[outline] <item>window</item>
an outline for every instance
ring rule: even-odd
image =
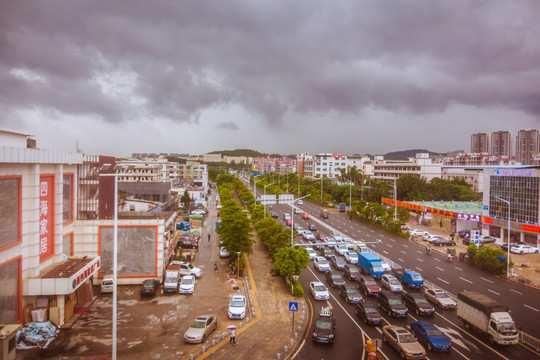
[[[10,177],[8,178],[0,178],[0,249],[17,244],[21,241],[21,231],[20,227],[21,217],[20,201],[21,191],[21,177]]]
[[[20,322],[19,298],[18,295],[20,285],[19,281],[20,277],[20,259],[3,264],[0,264],[0,282],[2,285],[2,290],[0,293],[0,318],[0,324],[12,324]]]
[[[63,175],[63,224],[70,223],[73,219],[73,178],[74,178],[73,174]]]

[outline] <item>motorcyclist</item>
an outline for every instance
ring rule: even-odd
[[[446,258],[447,261],[451,261],[452,259],[452,255],[449,253],[447,253]]]
[[[426,248],[426,253],[430,253],[431,249],[431,245],[428,241]]]

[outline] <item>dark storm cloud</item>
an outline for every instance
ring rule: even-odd
[[[407,2],[397,1],[335,2],[319,1],[192,1],[115,2],[93,1],[1,2],[0,10],[0,105],[9,110],[29,107],[55,110],[72,115],[96,115],[110,122],[124,121],[139,116],[196,122],[201,112],[208,108],[235,105],[261,115],[272,123],[279,123],[287,111],[303,113],[328,112],[355,114],[367,106],[393,111],[403,111],[418,114],[443,110],[454,103],[488,108],[499,107],[521,110],[540,115],[540,51],[538,18],[540,1],[425,1]],[[136,81],[126,97],[113,97],[95,79],[108,74],[112,79],[119,73],[133,75]],[[36,75],[40,80],[30,81],[13,76],[13,69],[21,69]],[[129,101],[130,96],[139,100]]]

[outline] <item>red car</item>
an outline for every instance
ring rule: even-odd
[[[305,211],[302,215],[302,218],[305,220],[309,220],[310,218],[309,214],[306,212]]]
[[[292,226],[292,220],[291,219],[287,219],[286,221],[286,225],[288,226]]]

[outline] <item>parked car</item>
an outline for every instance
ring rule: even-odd
[[[438,240],[438,239],[443,238],[439,235],[430,234],[428,235],[423,236],[423,241],[431,243]]]
[[[303,200],[297,200],[297,205],[303,205]]]
[[[317,256],[317,254],[314,249],[310,248],[311,247],[307,247],[305,248],[308,253],[310,257],[310,260],[314,260]]]
[[[433,235],[426,231],[425,231],[423,235],[422,233],[422,238],[424,241],[428,241],[427,240],[430,236],[434,236]]]
[[[140,292],[141,296],[146,295],[155,295],[159,288],[160,283],[158,280],[154,279],[145,279],[142,283],[140,290]]]
[[[306,240],[310,241],[314,241],[315,239],[314,235],[313,234],[310,230],[304,230],[302,234],[303,238]]]
[[[317,231],[317,227],[313,224],[309,224],[308,228],[309,230],[314,232]]]
[[[330,271],[330,265],[326,258],[320,256],[316,256],[314,260],[314,266],[317,270],[321,272],[325,272]]]
[[[303,212],[302,217],[302,219],[307,220],[311,219],[310,218],[309,214],[307,212]]]
[[[349,250],[344,253],[345,260],[350,263],[353,264],[357,264],[358,262],[358,255],[355,251],[351,251]]]
[[[510,242],[510,244],[507,243],[509,242],[504,242],[506,243],[501,244],[501,249],[505,251],[508,251],[509,248],[518,246],[519,245],[523,245],[523,243],[521,242]]]
[[[326,343],[333,343],[335,337],[335,333],[336,323],[335,318],[332,312],[328,310],[321,310],[318,314],[312,330],[312,338],[313,342]]]
[[[409,234],[412,236],[423,236],[426,232],[427,234],[427,231],[418,229],[414,229],[409,232]]]
[[[374,325],[380,325],[382,321],[382,317],[379,312],[376,306],[363,301],[355,304],[355,311],[358,316],[363,320],[365,324]]]
[[[366,296],[373,295],[377,296],[381,290],[380,286],[377,283],[371,276],[365,275],[361,275],[358,281],[358,287],[361,292]]]
[[[213,314],[209,314],[203,315],[197,317],[186,331],[184,334],[184,341],[188,343],[200,343],[204,342],[209,335],[215,330],[217,329],[217,316]]]
[[[342,276],[339,274],[328,271],[325,275],[326,280],[330,286],[335,288],[346,283]]]
[[[437,237],[431,241],[431,244],[434,246],[455,246],[456,244],[457,243],[453,240],[443,237]]]
[[[271,213],[271,217],[277,219],[279,216],[277,212],[273,211]]]
[[[206,213],[207,212],[203,209],[196,209],[192,211],[191,210],[191,215],[205,215]]]
[[[538,248],[523,244],[522,245],[518,245],[510,248],[510,252],[518,254],[535,253],[539,253],[540,251]]]
[[[321,282],[315,281],[311,282],[310,283],[310,291],[315,300],[328,300],[330,297],[328,290],[325,285]]]
[[[335,256],[330,260],[331,266],[338,270],[343,270],[345,265],[346,265],[346,261],[343,258]]]
[[[457,306],[457,304],[445,291],[436,289],[425,289],[425,296],[427,300],[433,303],[439,307],[445,309],[455,309]]]
[[[339,293],[342,298],[346,300],[347,303],[357,303],[363,300],[362,297],[355,286],[346,284],[343,284],[338,287]]]
[[[452,346],[450,341],[436,326],[431,323],[426,322],[422,321],[413,321],[410,325],[411,332],[420,343],[425,345],[428,350],[432,351],[443,352],[449,352]]]
[[[407,317],[408,308],[402,303],[401,296],[398,294],[392,293],[384,290],[379,293],[377,300],[377,304],[378,308],[382,311],[386,311],[390,317]]]
[[[414,311],[417,315],[421,315],[430,316],[434,314],[435,310],[431,304],[419,293],[412,293],[411,292],[402,294],[402,300],[407,307]]]
[[[494,243],[496,242],[496,238],[488,235],[481,235],[479,238],[479,243],[481,244]]]
[[[420,343],[416,341],[413,335],[403,327],[395,325],[387,325],[382,328],[383,336],[383,341],[386,342],[398,352],[403,359],[425,359],[426,353],[424,349]]]
[[[198,267],[194,267],[191,263],[173,260],[170,264],[173,265],[180,265],[180,275],[184,276],[185,275],[193,275],[197,278],[198,278],[203,275],[202,274],[202,270]]]
[[[111,274],[106,274],[108,275],[104,275],[104,276],[101,283],[101,293],[112,293],[113,291],[113,283],[114,285],[113,279],[113,275]]]
[[[194,293],[195,285],[195,281],[196,283],[194,276],[190,275],[187,275],[182,277],[181,281],[179,282],[178,293],[181,294],[192,294]]]
[[[343,271],[345,278],[346,278],[352,281],[357,282],[360,278],[361,274],[359,269],[356,265],[350,264],[346,264],[344,267]]]
[[[222,258],[226,258],[230,257],[230,254],[225,247],[220,247],[219,253],[219,257]]]
[[[228,309],[228,315],[229,319],[243,319],[246,315],[246,300],[245,296],[241,295],[235,295],[231,297],[231,298]]]
[[[462,230],[458,232],[458,236],[461,238],[466,238],[467,236],[467,234],[470,238],[471,232],[470,230]]]
[[[385,288],[394,293],[399,293],[403,292],[403,288],[400,282],[395,276],[386,274],[381,277],[381,284],[383,288]]]

